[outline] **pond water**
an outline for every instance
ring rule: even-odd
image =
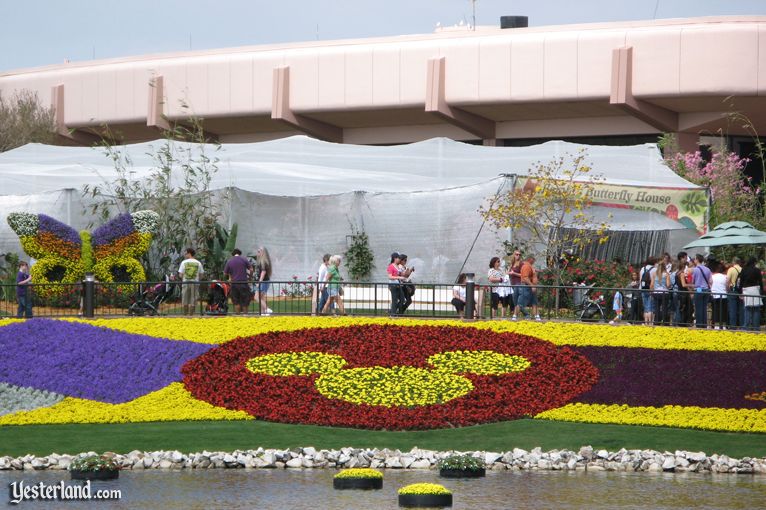
[[[766,476],[596,472],[488,472],[485,479],[465,480],[439,479],[436,471],[385,470],[383,490],[373,491],[337,491],[332,489],[332,477],[337,471],[327,469],[305,470],[216,470],[124,471],[116,481],[93,482],[91,490],[119,488],[122,492],[122,500],[60,503],[23,501],[20,508],[65,508],[69,510],[84,508],[159,508],[163,510],[216,508],[260,510],[349,509],[397,509],[397,489],[403,485],[419,482],[441,483],[453,491],[454,509],[635,509],[642,508],[665,509],[742,509],[763,508],[766,503]],[[0,482],[6,488],[9,483],[22,480],[29,484],[42,482],[56,484],[63,480],[69,481],[68,473],[58,471],[24,472],[0,472]]]

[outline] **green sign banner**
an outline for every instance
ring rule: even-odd
[[[696,230],[700,235],[706,233],[707,229],[706,221],[708,205],[706,190],[700,189],[640,187],[621,185],[603,184],[599,183],[592,186],[589,195],[594,204],[599,206],[630,209],[655,212],[677,221],[687,228]],[[517,183],[517,187],[527,190],[528,184],[526,178],[520,178]]]

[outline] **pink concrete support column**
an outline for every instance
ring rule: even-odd
[[[343,129],[337,126],[326,123],[294,113],[290,108],[289,73],[289,66],[274,68],[273,74],[272,119],[282,122],[313,137],[323,140],[339,143],[343,143]]]
[[[490,119],[450,106],[445,99],[445,73],[446,61],[444,57],[429,59],[427,65],[427,85],[425,111],[431,113],[452,124],[484,140],[494,140],[496,136],[496,123]]]
[[[65,111],[64,107],[65,103],[65,91],[63,83],[52,87],[51,94],[51,107],[54,113],[54,121],[56,128],[56,134],[68,142],[74,142],[78,144],[91,145],[100,141],[100,137],[90,133],[69,128],[65,122]]]
[[[678,130],[678,114],[674,112],[639,99],[634,97],[632,91],[632,63],[633,47],[619,48],[613,50],[610,104],[615,106],[662,132],[673,132]]]
[[[685,152],[694,152],[699,150],[699,135],[694,133],[676,132],[675,134],[679,152],[680,151]]]
[[[147,126],[161,130],[169,130],[170,126],[164,114],[164,76],[158,75],[149,81],[149,95],[147,113]]]

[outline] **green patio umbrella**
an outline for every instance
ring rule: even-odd
[[[766,245],[766,232],[760,231],[754,228],[751,224],[741,221],[725,222],[717,226],[713,229],[696,240],[683,247],[686,249],[704,247],[711,247],[737,245],[755,245],[762,244]]]

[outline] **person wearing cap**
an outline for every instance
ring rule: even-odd
[[[391,255],[391,262],[387,268],[387,272],[389,283],[389,288],[391,295],[391,306],[389,315],[393,317],[399,315],[401,308],[405,301],[402,288],[401,281],[407,278],[399,274],[399,265],[401,261],[401,255],[397,252],[393,252]]]
[[[402,301],[399,312],[400,315],[404,315],[407,309],[412,303],[412,297],[415,291],[415,287],[411,282],[412,274],[415,268],[407,267],[407,255],[400,252],[400,262],[398,265],[399,275],[405,277],[402,281],[401,279]]]

